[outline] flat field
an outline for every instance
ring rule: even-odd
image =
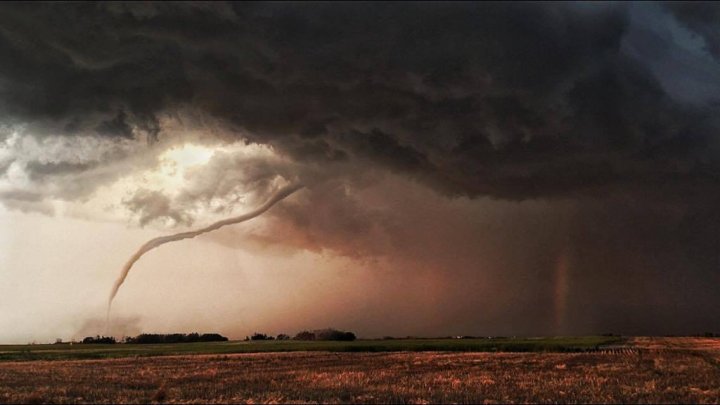
[[[124,357],[95,360],[45,360],[0,362],[0,402],[61,403],[115,402],[128,403],[166,402],[175,403],[342,403],[494,403],[498,402],[567,403],[720,403],[720,339],[686,338],[634,338],[617,347],[585,352],[359,352],[301,351],[297,352],[209,354]]]
[[[358,340],[350,342],[328,341],[245,341],[160,344],[76,344],[0,345],[0,361],[19,360],[52,360],[97,359],[127,357],[193,354],[217,354],[313,351],[348,352],[442,351],[481,352],[574,352],[596,350],[607,346],[622,343],[624,339],[617,337],[595,336],[578,337],[506,338],[460,339],[404,339],[382,340]]]

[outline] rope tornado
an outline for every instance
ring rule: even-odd
[[[114,284],[108,300],[106,324],[109,325],[109,316],[112,303],[119,289],[124,282],[134,264],[147,252],[164,244],[185,239],[193,238],[199,235],[213,231],[225,226],[240,223],[254,218],[264,213],[277,203],[289,196],[303,187],[305,185],[299,184],[291,184],[280,189],[273,195],[261,206],[252,211],[242,215],[218,221],[206,227],[193,231],[188,231],[166,236],[158,237],[150,240],[144,244],[134,253],[123,267],[120,275]]]

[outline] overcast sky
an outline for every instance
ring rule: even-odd
[[[218,332],[236,339],[257,331],[272,334],[330,327],[353,330],[360,336],[526,335],[607,333],[656,334],[720,332],[720,10],[719,3],[435,3],[21,3],[0,5],[0,343],[42,342],[104,333],[105,305],[113,283],[128,257],[149,238],[196,228],[255,208],[282,186],[299,181],[307,186],[256,219],[192,239],[165,245],[147,254],[136,265],[113,304],[111,333],[119,336],[148,332]]]

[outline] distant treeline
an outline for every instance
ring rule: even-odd
[[[99,336],[99,335],[95,337],[85,337],[82,341],[83,344],[115,344],[117,340],[113,337]]]
[[[204,342],[211,342],[228,341],[228,338],[216,333],[198,334],[199,333],[182,334],[176,333],[174,334],[141,334],[135,337],[129,337],[125,339],[125,343],[136,344],[168,343],[181,343]]]
[[[310,341],[353,341],[356,339],[356,335],[352,332],[341,331],[330,328],[326,329],[311,331],[303,331],[298,333],[292,338],[293,340]],[[263,340],[289,340],[291,336],[284,334],[280,334],[275,337],[260,333],[256,333],[251,336],[246,337],[245,341],[250,340],[254,341]]]
[[[213,342],[228,341],[228,338],[216,333],[201,334],[197,333],[184,334],[176,333],[174,334],[141,334],[135,337],[127,337],[123,339],[122,343],[135,344],[175,343],[208,342]],[[112,344],[117,343],[114,337],[97,336],[95,337],[86,337],[81,341],[85,344]]]
[[[144,333],[134,337],[125,337],[120,343],[135,344],[162,344],[181,343],[204,342],[219,342],[228,341],[228,338],[216,333],[211,333],[201,334],[197,333],[183,334],[179,333],[167,334],[148,334]],[[251,336],[245,337],[245,341],[280,340],[319,341],[352,341],[356,340],[356,335],[352,332],[329,328],[310,331],[303,331],[298,333],[292,338],[286,334],[280,334],[275,337],[262,333],[255,333]],[[92,337],[87,337],[82,340],[83,344],[113,344],[118,343],[114,337],[98,336]]]

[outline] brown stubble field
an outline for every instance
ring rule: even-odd
[[[160,402],[175,403],[339,403],[503,403],[507,402],[572,403],[720,403],[720,342],[716,339],[682,338],[636,338],[630,342],[630,348],[584,353],[445,353],[439,352],[401,353],[341,353],[311,352],[149,357],[95,360],[0,362],[0,402],[69,403],[107,402],[134,403]]]

